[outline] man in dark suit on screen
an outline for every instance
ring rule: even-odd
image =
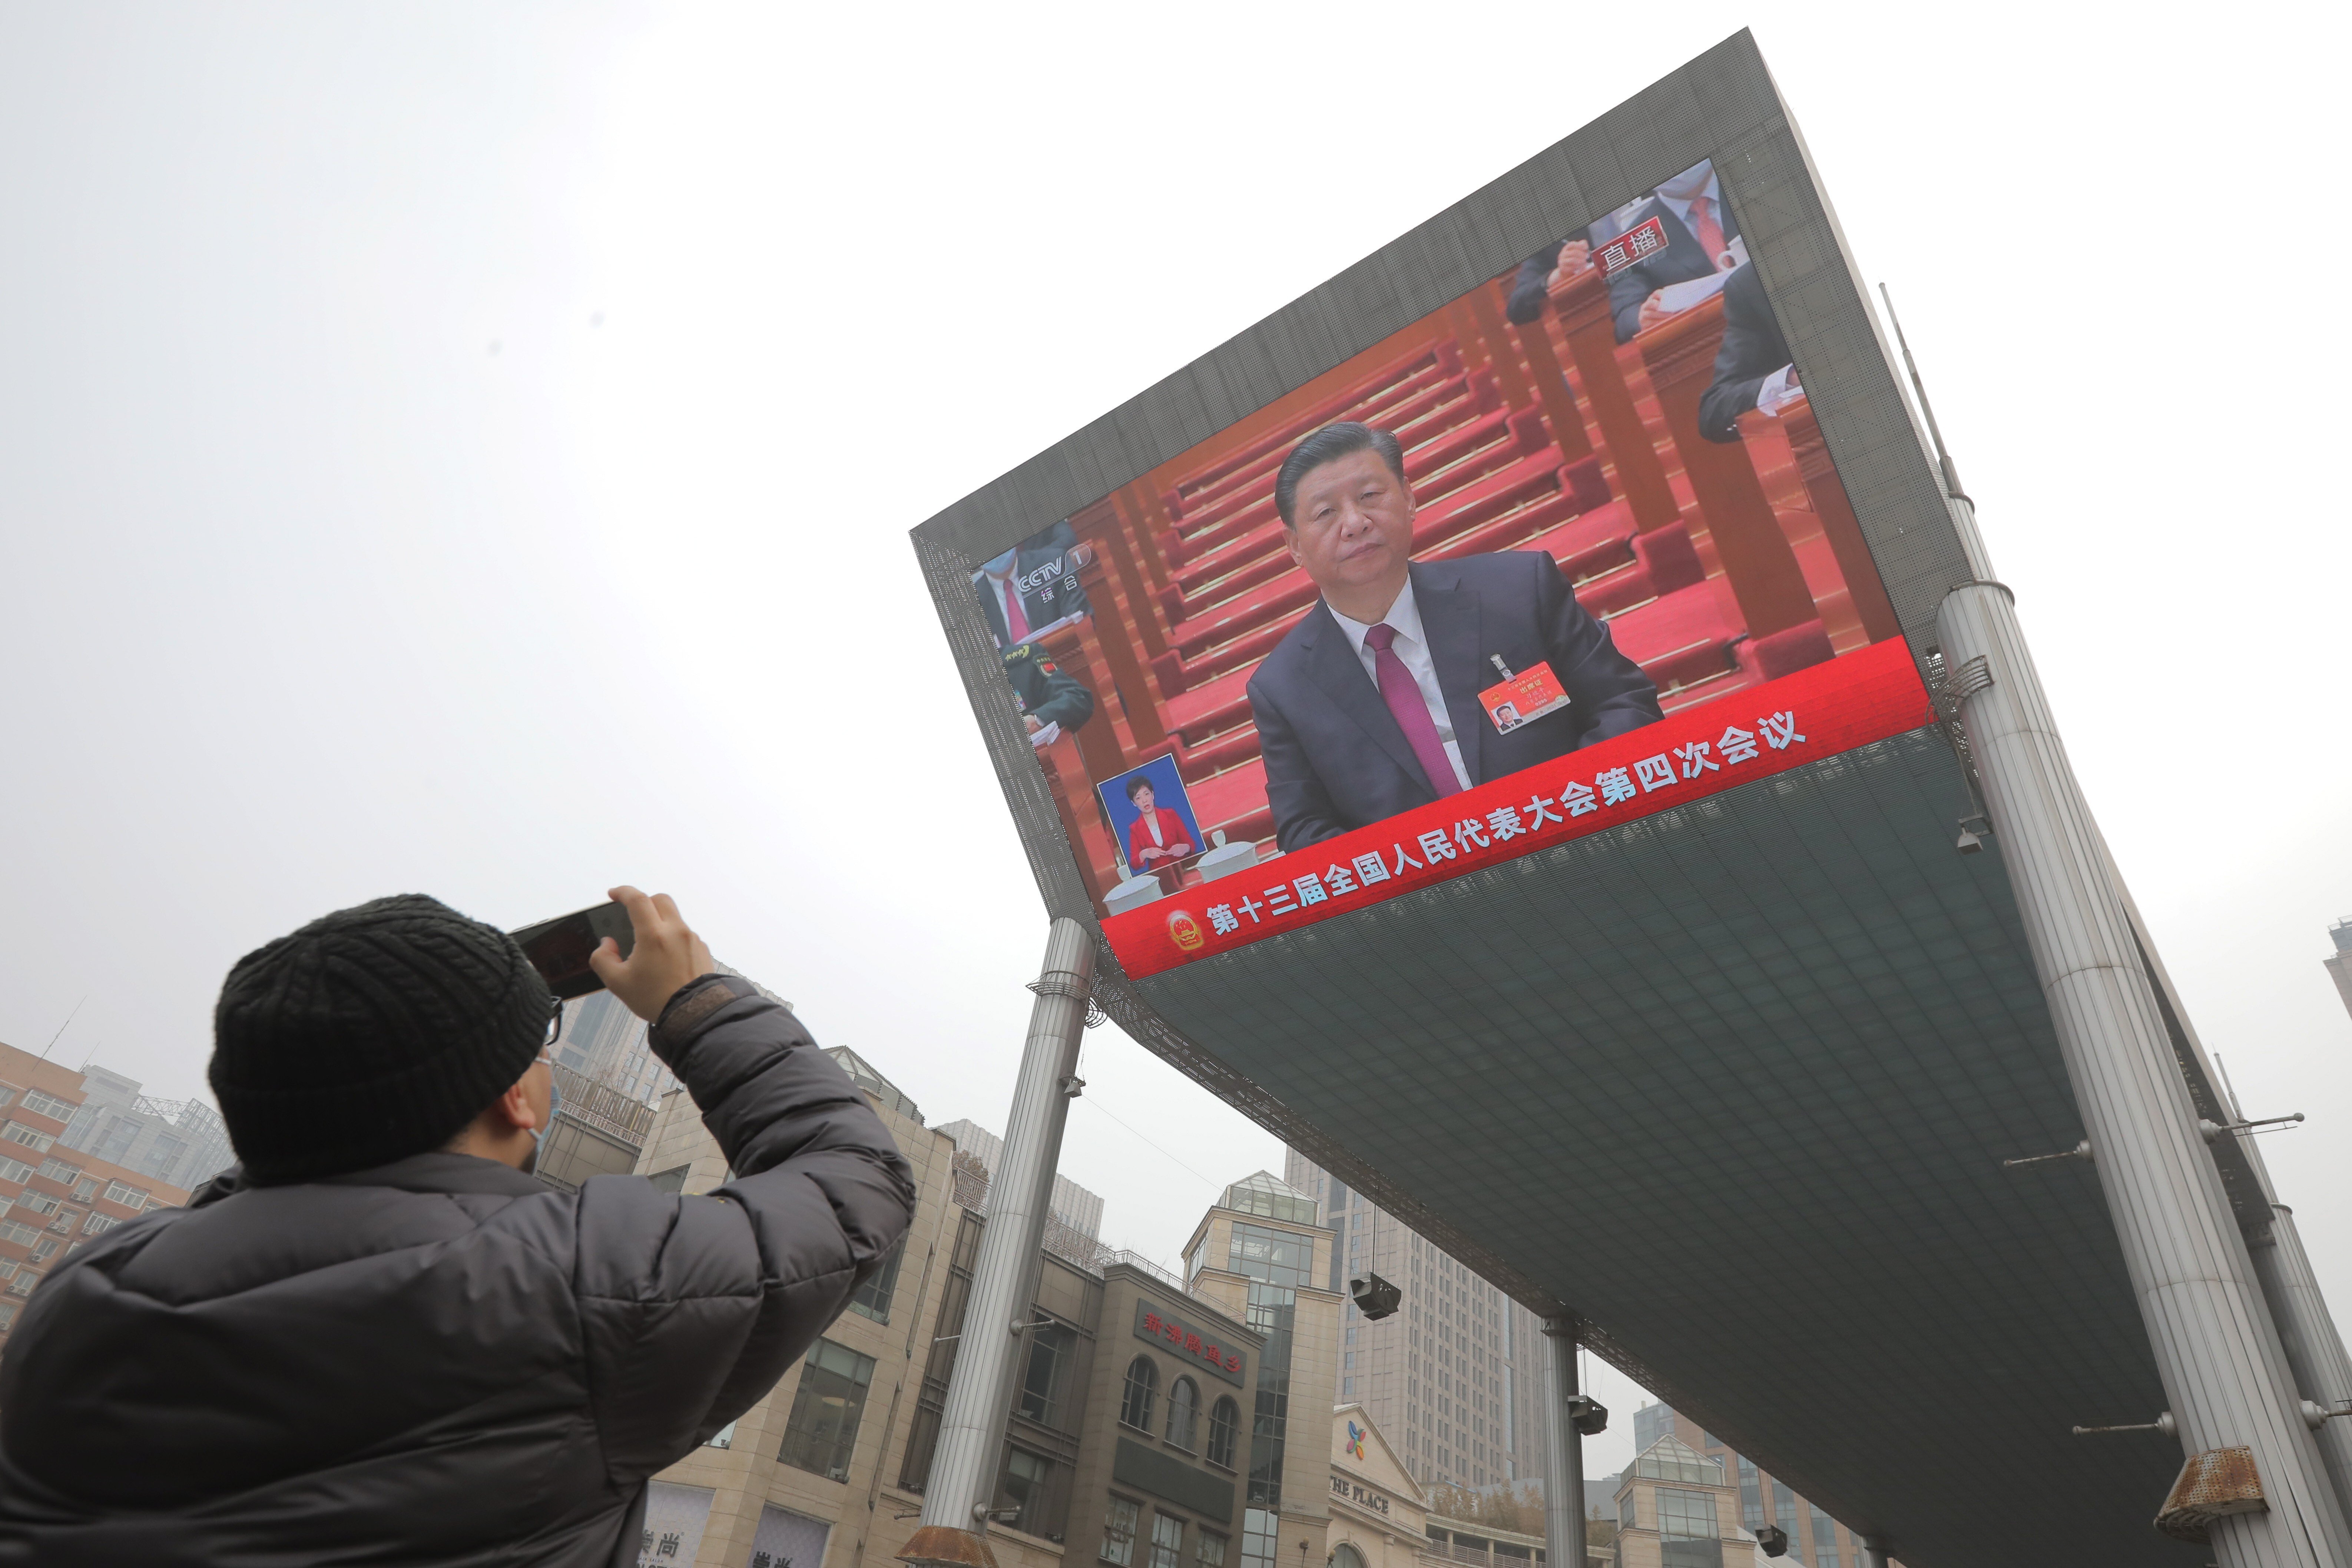
[[[1739,439],[1737,419],[1755,409],[1777,418],[1783,407],[1803,395],[1801,380],[1761,282],[1752,265],[1744,265],[1731,275],[1724,289],[1724,331],[1711,384],[1702,396],[1698,411],[1701,434],[1709,441],[1727,443]]]
[[[1415,510],[1394,436],[1358,423],[1342,423],[1318,429],[1289,454],[1278,472],[1275,495],[1291,556],[1317,584],[1322,597],[1259,666],[1248,684],[1280,849],[1289,851],[1502,776],[1660,719],[1655,686],[1578,604],[1553,558],[1543,552],[1504,552],[1415,565],[1408,557]],[[1505,735],[1490,721],[1478,693],[1547,663],[1570,700]]]
[[[1665,248],[1611,274],[1609,280],[1610,303],[1618,342],[1622,343],[1673,314],[1660,295],[1666,287],[1728,271],[1745,251],[1731,245],[1740,237],[1738,221],[1722,198],[1719,182],[1709,160],[1694,166],[1657,187],[1649,196],[1615,214],[1601,226],[1615,232],[1599,237],[1600,245],[1657,217],[1668,239]]]

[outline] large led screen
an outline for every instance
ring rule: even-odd
[[[1107,937],[1130,975],[1159,972],[1918,727],[1933,715],[1779,321],[1711,163],[1701,163],[1071,516],[1055,520],[973,573],[971,584]]]

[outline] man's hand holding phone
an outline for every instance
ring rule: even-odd
[[[649,896],[634,887],[624,885],[608,889],[608,897],[622,905],[630,917],[635,937],[633,948],[625,959],[614,939],[605,937],[588,959],[591,966],[608,989],[637,1016],[652,1022],[678,990],[716,969],[708,947],[686,923],[667,894]]]

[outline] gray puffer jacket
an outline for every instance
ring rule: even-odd
[[[598,1176],[568,1196],[496,1162],[439,1152],[316,1183],[247,1188],[230,1171],[182,1208],[142,1217],[84,1247],[38,1287],[0,1361],[0,1565],[288,1568],[331,1564],[522,1564],[599,1568],[635,1562],[647,1481],[755,1403],[789,1371],[908,1228],[915,1196],[906,1161],[860,1094],[786,1011],[734,977],[709,976],[678,994],[654,1030],[654,1047],[682,1079],[738,1174],[709,1196],[673,1196],[635,1177]]]

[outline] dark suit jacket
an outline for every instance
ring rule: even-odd
[[[1616,650],[1606,628],[1579,605],[1554,559],[1543,552],[1505,552],[1411,566],[1416,601],[1458,746],[1473,784],[1487,782],[1661,719],[1655,688],[1637,666]],[[1437,799],[1382,696],[1328,607],[1319,601],[1264,660],[1248,683],[1279,846],[1286,852]],[[1476,695],[1501,679],[1489,658],[1496,654],[1517,674],[1548,660],[1571,699],[1568,706],[1506,735],[1496,733]]]
[[[1548,245],[1522,261],[1514,281],[1506,308],[1507,319],[1514,324],[1525,325],[1538,320],[1549,299],[1548,280],[1565,245],[1565,240]]]
[[[1629,342],[1636,333],[1641,307],[1652,292],[1668,285],[1707,276],[1716,270],[1713,260],[1674,211],[1653,195],[1634,210],[1629,220],[1611,224],[1616,232],[1601,237],[1601,244],[1617,238],[1656,216],[1669,238],[1667,247],[1612,275],[1609,279],[1610,300],[1618,342]],[[1717,216],[1727,242],[1739,235],[1738,223],[1727,204],[1717,203]]]
[[[1066,520],[1023,541],[1014,552],[1014,571],[1007,588],[1020,593],[1024,615],[1032,629],[1074,616],[1091,613],[1087,595],[1066,553],[1078,542]],[[1000,648],[1012,643],[994,594],[987,584],[976,577],[974,584],[984,616]]]
[[[1757,406],[1762,382],[1773,373],[1793,362],[1753,265],[1744,265],[1733,273],[1724,288],[1724,332],[1711,384],[1702,396],[1698,411],[1702,435],[1710,441],[1729,443],[1739,439],[1736,420]]]

